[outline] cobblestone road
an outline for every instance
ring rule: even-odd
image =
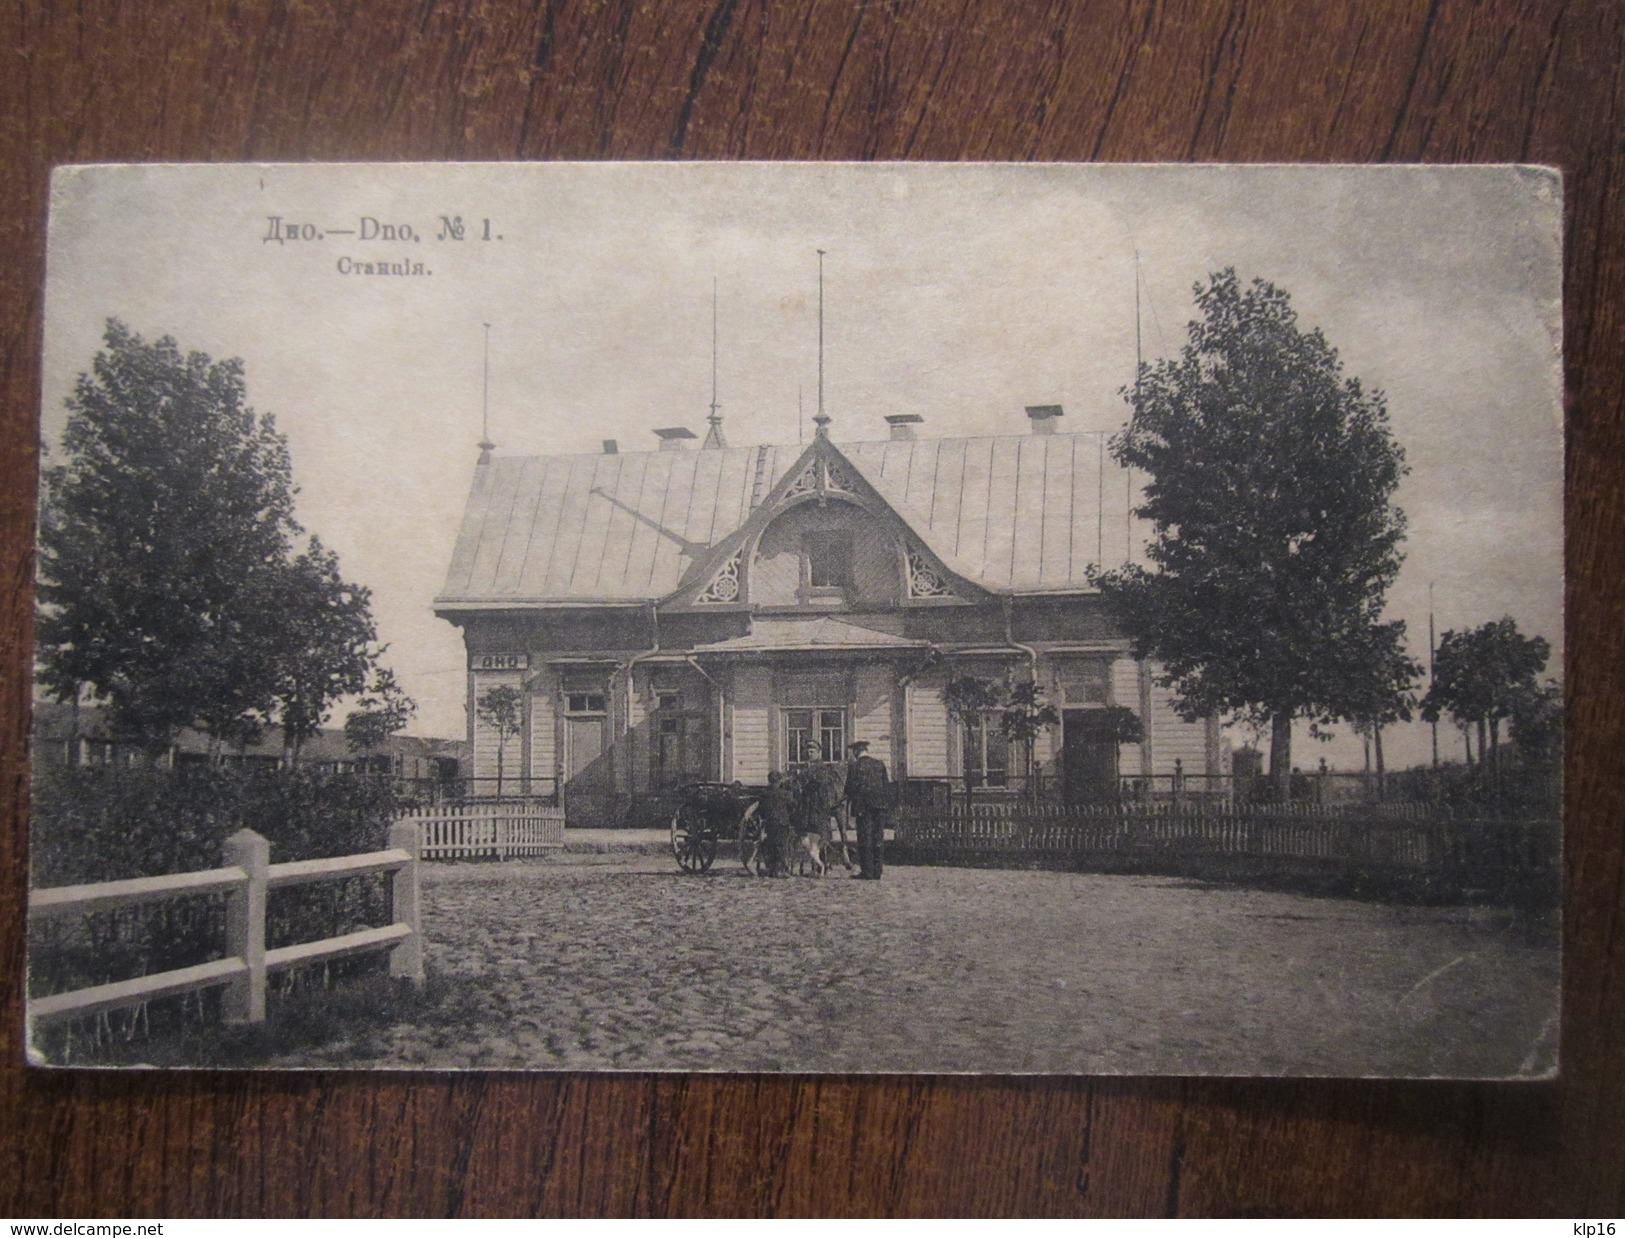
[[[680,1070],[1128,1072],[1481,1076],[1547,1072],[1555,1056],[1558,959],[1554,933],[1497,910],[1399,907],[1205,886],[1163,878],[896,866],[881,881],[744,878],[721,862],[711,877],[680,876],[667,857],[571,856],[566,862],[428,867],[424,883],[429,966],[439,996],[422,1020],[276,1061],[275,1065]]]

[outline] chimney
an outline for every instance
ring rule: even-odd
[[[885,420],[890,428],[890,439],[895,440],[913,440],[917,437],[914,426],[923,422],[923,417],[917,414],[896,414],[885,416]]]
[[[697,438],[695,434],[685,427],[656,428],[653,432],[660,438],[659,451],[679,451],[684,450],[684,440],[691,440]]]
[[[606,439],[602,441],[602,450],[603,454],[610,455],[618,454],[618,442],[614,439]]]
[[[1026,406],[1025,411],[1031,422],[1031,432],[1035,435],[1047,435],[1055,433],[1057,420],[1063,415],[1062,405],[1038,405],[1036,406]]]

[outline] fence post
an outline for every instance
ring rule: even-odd
[[[227,953],[246,962],[247,972],[227,984],[223,999],[223,1015],[227,1023],[256,1023],[264,1021],[266,1010],[265,932],[269,845],[265,838],[252,830],[244,829],[230,836],[223,845],[224,865],[241,867],[248,875],[247,883],[228,894],[226,908]]]
[[[390,952],[390,976],[405,978],[421,985],[424,979],[424,971],[420,903],[420,870],[421,846],[419,828],[412,822],[400,821],[390,826],[389,843],[391,848],[408,851],[412,858],[410,863],[395,871],[392,877],[392,919],[410,926],[411,934]]]

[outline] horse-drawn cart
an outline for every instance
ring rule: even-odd
[[[758,807],[761,791],[735,783],[693,783],[682,787],[669,826],[671,847],[679,867],[685,872],[704,873],[711,868],[721,844],[734,844],[741,864],[745,863],[759,836],[760,822]]]

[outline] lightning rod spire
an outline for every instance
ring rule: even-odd
[[[484,333],[482,369],[482,439],[478,445],[480,449],[479,464],[489,463],[495,444],[490,441],[488,419],[489,366],[489,336],[491,324],[487,322],[482,324]]]

